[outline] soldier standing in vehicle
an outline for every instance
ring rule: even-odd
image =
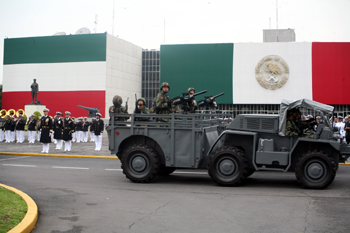
[[[115,95],[113,99],[113,107],[112,105],[109,109],[109,113],[111,114],[115,113],[116,114],[128,114],[127,109],[123,106],[122,105],[123,101],[121,96],[117,95]],[[127,117],[119,117],[115,116],[114,119],[116,121],[125,121],[129,118]]]
[[[195,112],[197,109],[197,103],[195,99],[193,97],[193,100],[191,102],[187,103],[187,106],[184,106],[188,109],[188,113],[195,113]],[[189,87],[191,88],[188,88],[188,92],[189,94],[193,94],[195,93],[195,89],[193,87]]]
[[[161,85],[160,90],[161,90],[158,94],[156,98],[156,113],[159,114],[168,114],[172,112],[174,108],[174,105],[167,94],[170,89],[170,87],[168,83],[167,82],[163,82]],[[169,118],[158,118],[158,121],[165,122],[169,122]]]
[[[146,102],[145,98],[142,98],[142,97],[137,100],[137,105],[134,111],[134,113],[141,114],[150,114],[150,110],[146,107]],[[147,117],[138,117],[134,119],[137,121],[147,121],[150,119]]]

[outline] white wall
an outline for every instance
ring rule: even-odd
[[[106,115],[107,115],[109,107],[113,105],[112,100],[115,95],[120,95],[123,99],[123,107],[128,97],[130,98],[128,103],[129,107],[128,112],[131,113],[134,111],[135,103],[135,95],[136,93],[138,98],[141,97],[142,79],[142,48],[131,43],[118,38],[111,35],[107,34],[106,73]]]

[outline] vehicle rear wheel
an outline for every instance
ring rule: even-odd
[[[208,172],[211,177],[219,184],[225,186],[236,186],[242,183],[246,178],[247,172],[247,161],[244,154],[242,150],[241,150],[236,147],[230,146],[224,146],[209,155],[208,162]]]
[[[299,158],[295,168],[295,172],[297,180],[301,183],[304,188],[319,189],[323,189],[329,186],[333,181],[335,177],[336,173],[336,165],[333,158],[331,156],[324,153],[315,151],[316,152],[311,152],[303,155]]]
[[[159,158],[157,154],[151,147],[144,145],[133,145],[126,149],[122,157],[122,163],[121,167],[123,171],[127,178],[134,182],[140,183],[149,182],[156,176],[159,171]]]

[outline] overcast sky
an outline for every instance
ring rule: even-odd
[[[3,54],[3,45],[4,38],[10,38],[40,36],[50,36],[58,32],[65,32],[73,35],[79,28],[86,27],[93,32],[101,33],[106,32],[112,35],[114,26],[114,35],[147,49],[159,49],[160,44],[197,43],[246,42],[263,42],[263,29],[276,29],[276,0],[114,0],[0,0],[0,53]],[[294,28],[297,42],[307,41],[342,42],[350,42],[350,0],[278,0],[278,29]],[[3,67],[0,65],[0,83],[2,83]],[[1,55],[0,61],[3,65],[3,55]],[[97,14],[97,27],[94,22]]]

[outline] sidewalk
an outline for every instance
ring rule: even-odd
[[[105,130],[102,137],[102,146],[101,151],[95,151],[95,142],[90,142],[90,133],[89,135],[89,139],[87,143],[82,142],[78,143],[76,142],[72,142],[72,147],[71,151],[64,151],[64,141],[62,146],[62,150],[56,150],[56,144],[50,142],[50,149],[48,154],[76,155],[100,156],[109,156],[116,157],[116,155],[111,155],[108,144],[108,138],[107,133]],[[10,143],[0,142],[0,155],[2,151],[3,152],[22,153],[47,154],[45,153],[41,153],[42,149],[42,144],[36,140],[34,144],[29,144],[27,139],[29,134],[25,131],[25,136],[26,140],[22,143]]]

